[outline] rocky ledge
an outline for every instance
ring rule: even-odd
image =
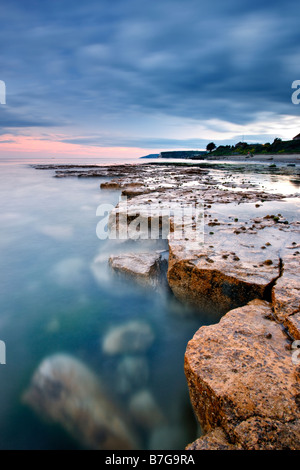
[[[109,263],[112,269],[117,273],[132,278],[142,286],[149,286],[156,287],[160,281],[161,267],[162,262],[161,259],[161,255],[159,252],[155,253],[148,252],[130,253],[123,253],[119,255],[112,255],[109,259]]]
[[[200,328],[187,346],[185,357],[185,370],[192,404],[203,431],[203,436],[186,448],[190,449],[300,449],[300,367],[292,361],[293,341],[300,338],[299,272],[300,260],[299,243],[300,225],[296,217],[291,216],[289,220],[280,213],[268,212],[277,208],[284,213],[288,201],[296,202],[297,194],[282,195],[275,191],[268,191],[241,178],[237,181],[230,180],[230,175],[213,173],[184,174],[184,168],[175,169],[169,166],[170,177],[166,179],[166,169],[161,178],[151,178],[150,170],[144,185],[139,184],[137,194],[130,194],[130,200],[121,201],[111,215],[109,228],[130,234],[130,223],[138,221],[140,238],[147,238],[153,226],[159,227],[161,237],[167,220],[169,256],[167,277],[170,288],[178,299],[212,315],[212,319],[221,319],[217,324]],[[187,206],[197,208],[185,223],[178,217]],[[117,181],[126,196],[126,185],[132,186],[132,178]],[[124,261],[130,268],[131,256]]]
[[[188,445],[186,449],[300,449],[300,367],[296,340],[300,340],[300,284],[299,280],[300,250],[299,193],[280,194],[275,182],[268,184],[275,169],[262,166],[251,170],[250,166],[153,165],[143,165],[99,168],[85,171],[81,169],[58,169],[56,176],[102,176],[116,179],[101,184],[102,190],[117,189],[122,191],[123,198],[110,215],[109,226],[113,232],[132,239],[166,238],[169,254],[167,278],[169,286],[178,299],[210,314],[214,325],[201,327],[187,345],[185,357],[185,370],[192,404],[203,431],[201,438]],[[152,275],[157,280],[157,260],[154,255],[145,261],[133,253],[110,258],[112,268],[150,284]],[[289,180],[289,189],[299,185],[299,168],[277,168],[276,175],[284,174]],[[186,209],[189,217],[181,218]]]

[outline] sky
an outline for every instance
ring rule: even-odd
[[[167,150],[190,149],[204,149],[211,140],[217,144],[234,144],[241,140],[248,142],[272,142],[276,136],[288,141],[300,132],[300,106],[292,103],[292,82],[300,79],[300,30],[299,26],[300,2],[293,0],[208,0],[5,0],[0,0],[0,78],[5,84],[6,104],[0,104],[0,158],[35,156],[43,158],[73,156],[83,158],[140,156]]]

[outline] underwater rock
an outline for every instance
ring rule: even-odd
[[[140,356],[124,356],[120,361],[116,369],[116,388],[119,393],[129,393],[140,388],[144,387],[147,383],[149,379],[149,369],[147,361],[144,357]]]
[[[29,387],[23,396],[23,401],[28,405],[39,415],[50,422],[60,424],[82,446],[90,449],[107,450],[130,450],[138,448],[137,440],[121,412],[108,396],[96,375],[78,360],[70,356],[62,354],[58,354],[46,358],[39,366],[33,376]]]
[[[165,419],[162,412],[159,407],[149,390],[142,390],[133,395],[129,403],[129,409],[132,415],[136,422],[146,429],[152,429],[161,425],[165,422]]]
[[[107,334],[104,338],[102,346],[103,352],[109,355],[133,353],[140,353],[148,350],[154,341],[154,334],[152,329],[149,324],[143,321],[134,320],[122,325],[117,326],[107,333]]]

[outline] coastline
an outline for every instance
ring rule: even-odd
[[[287,164],[289,163],[300,164],[300,154],[276,154],[260,155],[262,154],[256,155],[255,154],[251,157],[245,158],[248,156],[242,155],[220,156],[221,157],[213,156],[208,156],[206,160],[224,161],[247,162],[251,162],[255,163],[259,162],[266,163],[266,164],[270,162],[276,163]]]
[[[108,166],[93,169],[56,167],[56,176],[109,177],[109,181],[100,185],[103,191],[120,189],[127,202],[120,201],[110,215],[109,228],[114,229],[114,221],[126,220],[118,229],[127,233],[129,222],[139,217],[147,227],[161,216],[163,210],[177,210],[181,203],[203,201],[204,217],[204,240],[195,242],[195,224],[191,220],[186,229],[184,238],[177,239],[176,233],[182,229],[171,218],[171,232],[167,239],[169,251],[167,281],[174,295],[184,304],[190,304],[210,314],[214,325],[201,328],[187,346],[185,357],[185,370],[192,404],[204,434],[186,449],[300,449],[300,414],[298,404],[300,393],[300,368],[292,362],[293,342],[300,339],[300,315],[299,300],[300,286],[297,274],[299,268],[300,226],[296,205],[300,195],[296,190],[299,183],[298,166],[288,168],[290,193],[281,194],[278,187],[278,172],[271,186],[266,189],[266,178],[257,169],[250,177],[248,162],[239,157],[234,162],[244,163],[245,175],[232,172],[232,167],[221,171],[194,165],[157,161],[160,170],[158,174],[155,164]],[[131,253],[124,252],[121,259],[110,261],[112,268],[122,275],[144,280],[152,275],[160,262],[160,256],[150,258],[151,252],[138,263]],[[274,161],[281,164],[298,163],[298,157],[281,155]],[[269,156],[265,156],[264,169],[272,177]],[[258,163],[254,156],[250,163]],[[287,173],[282,166],[282,175]]]

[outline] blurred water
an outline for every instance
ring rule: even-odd
[[[7,365],[0,365],[0,449],[65,449],[81,447],[56,425],[44,422],[22,403],[21,397],[40,361],[52,354],[61,352],[70,354],[84,362],[104,381],[109,393],[124,411],[128,411],[128,404],[134,391],[120,389],[120,374],[128,365],[128,357],[105,355],[101,346],[108,329],[132,320],[145,320],[154,331],[154,343],[140,358],[148,370],[143,385],[151,394],[164,414],[167,426],[156,434],[161,437],[156,442],[151,433],[138,426],[137,431],[141,436],[143,448],[149,448],[159,441],[162,447],[183,449],[186,444],[197,437],[195,421],[191,410],[183,367],[184,352],[187,342],[201,325],[210,323],[211,319],[199,316],[178,303],[165,288],[155,293],[137,286],[132,282],[116,279],[108,269],[105,259],[116,247],[106,241],[100,241],[96,235],[96,209],[101,202],[117,204],[120,192],[100,192],[99,185],[103,179],[52,178],[52,171],[39,171],[24,165],[5,165],[0,167],[0,220],[1,224],[0,239],[0,339],[6,342]]]

